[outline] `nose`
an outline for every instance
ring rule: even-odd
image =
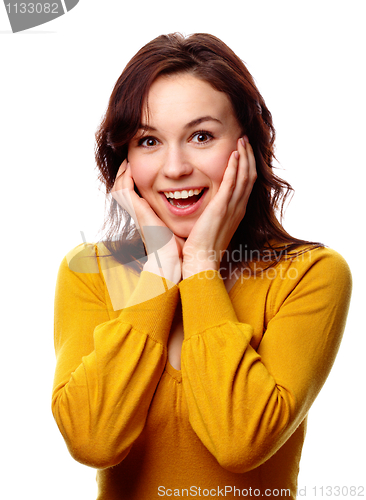
[[[187,176],[191,174],[193,170],[193,165],[188,157],[182,149],[178,147],[172,147],[167,151],[163,160],[163,164],[162,169],[164,175],[172,179],[178,179]]]

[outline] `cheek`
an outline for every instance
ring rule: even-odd
[[[128,158],[131,170],[131,174],[134,180],[135,184],[139,191],[142,195],[151,188],[153,180],[152,170],[149,166],[149,162],[145,160],[143,161],[138,155],[130,154]]]
[[[224,173],[228,164],[229,157],[233,150],[233,148],[229,151],[225,149],[225,150],[217,152],[207,159],[205,163],[205,171],[206,175],[210,178],[212,182],[217,183],[221,183]]]

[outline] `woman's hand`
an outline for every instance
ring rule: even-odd
[[[222,254],[227,248],[238,226],[245,214],[248,200],[257,176],[255,158],[247,137],[238,139],[238,149],[231,154],[219,189],[195,224],[183,247],[183,257],[182,274],[184,279],[199,272],[211,269],[219,271]]]
[[[170,229],[166,226],[152,209],[146,200],[142,198],[136,193],[129,163],[125,159],[118,171],[114,185],[111,191],[112,196],[122,208],[128,212],[134,221],[144,243],[148,259],[144,266],[144,270],[160,275],[177,284],[181,279],[182,254],[183,240],[174,236]]]

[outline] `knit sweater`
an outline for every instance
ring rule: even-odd
[[[165,496],[184,497],[196,496],[217,497],[258,496],[295,498],[301,451],[305,435],[307,413],[331,370],[345,325],[351,289],[350,271],[344,259],[332,250],[324,248],[307,251],[295,258],[284,258],[274,267],[243,271],[228,294],[219,272],[214,271],[202,272],[180,282],[178,286],[144,270],[140,275],[102,254],[106,252],[101,244],[97,246],[78,247],[62,261],[58,275],[55,306],[55,345],[57,360],[52,403],[53,414],[70,452],[77,461],[98,469],[98,500],[154,500]],[[172,367],[167,358],[167,342],[179,295],[182,306],[184,337],[181,355],[181,371]]]

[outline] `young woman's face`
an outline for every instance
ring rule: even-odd
[[[176,235],[187,238],[195,222],[218,190],[231,153],[237,148],[237,141],[242,132],[240,125],[235,117],[231,103],[225,93],[217,91],[207,83],[189,74],[179,74],[158,78],[151,86],[142,117],[141,128],[129,144],[128,157],[133,178],[141,196],[147,201],[159,217]]]

